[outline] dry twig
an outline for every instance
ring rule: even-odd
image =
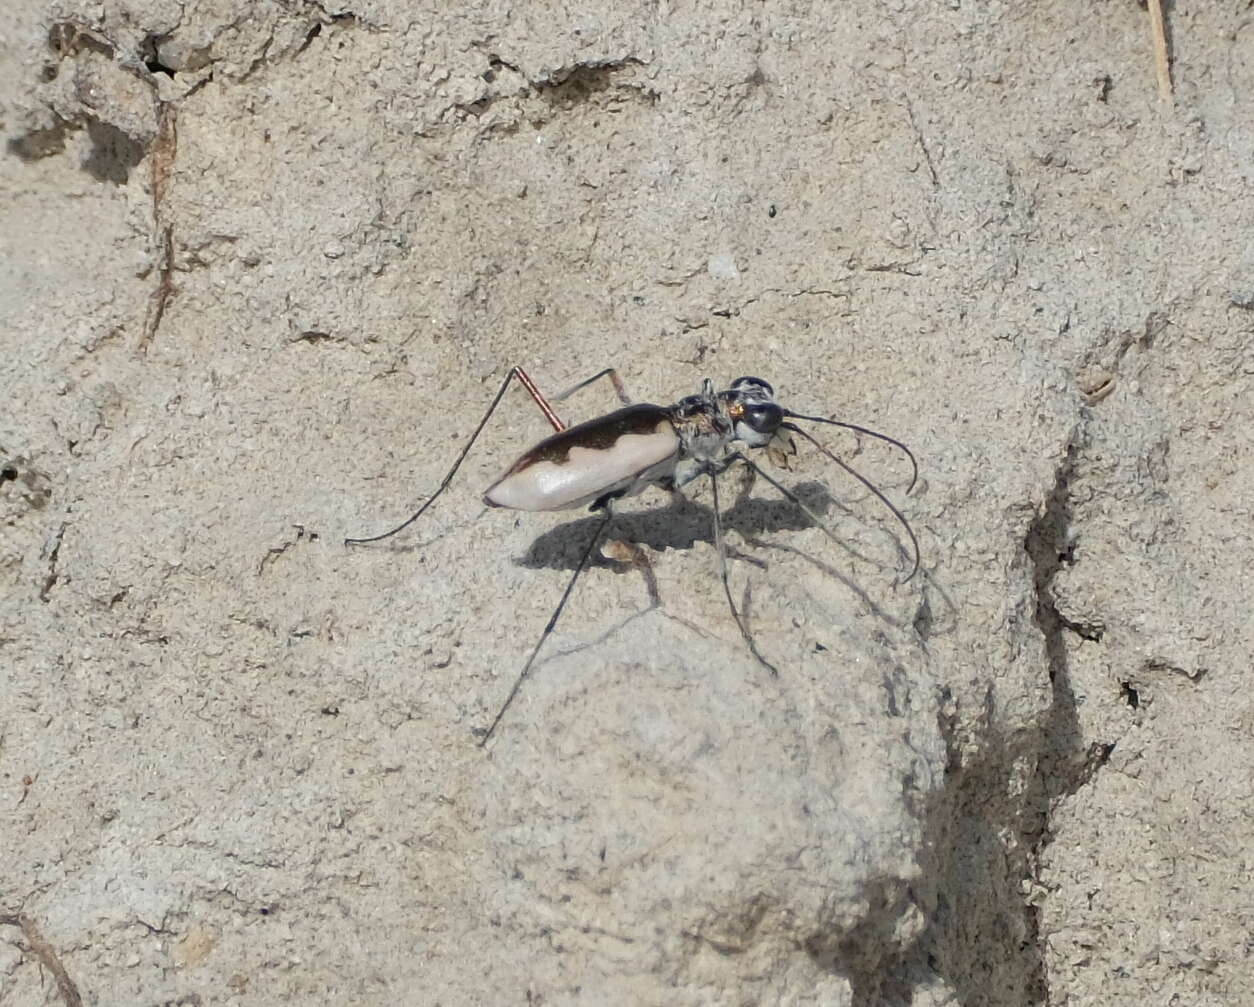
[[[1173,99],[1173,92],[1169,59],[1169,53],[1162,4],[1162,0],[1147,0],[1153,45],[1156,74],[1161,99],[1170,103]]]
[[[44,937],[32,919],[24,913],[0,915],[0,925],[8,925],[20,928],[30,950],[53,976],[62,999],[67,1007],[82,1007],[82,998],[76,986],[69,976],[54,949]]]

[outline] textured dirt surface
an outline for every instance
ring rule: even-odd
[[[1254,1004],[1254,704],[1249,686],[1254,351],[1254,12],[1245,0],[1169,9],[1176,101],[1158,97],[1147,12],[1134,3],[848,4],[826,17],[801,4],[432,7],[136,0],[126,5],[15,3],[0,28],[0,579],[0,1003],[170,1004]],[[483,507],[482,488],[547,426],[521,390],[511,391],[443,500],[401,537],[349,550],[342,538],[386,529],[434,490],[513,363],[554,392],[613,364],[639,399],[664,403],[746,373],[768,378],[789,407],[875,427],[912,446],[923,474],[912,494],[903,456],[867,437],[816,431],[901,506],[921,539],[924,571],[907,584],[892,514],[805,444],[783,482],[826,517],[837,544],[764,484],[722,480],[734,590],[777,680],[745,651],[718,584],[708,484],[677,505],[658,491],[635,500],[613,535],[642,544],[652,572],[598,558],[489,749],[475,745],[549,616],[596,520],[580,513],[518,515]],[[604,382],[560,405],[572,422],[617,404]]]

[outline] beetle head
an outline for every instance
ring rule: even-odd
[[[736,439],[751,447],[763,447],[770,442],[783,421],[785,412],[774,400],[774,391],[769,383],[760,378],[745,376],[733,381],[730,388],[720,395],[733,425]]]

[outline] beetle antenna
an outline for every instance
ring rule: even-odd
[[[742,453],[738,452],[728,458],[728,461],[739,460],[768,482],[774,488],[803,512],[815,526],[837,545],[846,546],[818,515],[795,494],[754,462]],[[915,550],[915,562],[910,574],[903,583],[913,577],[919,566],[917,541],[908,524],[897,509],[880,494],[876,488],[838,459],[828,453],[830,457],[861,480],[886,504],[905,526]],[[801,430],[792,428],[814,442],[822,450],[820,445]]]
[[[883,503],[897,519],[905,530],[912,544],[914,559],[912,569],[902,583],[908,582],[918,571],[920,564],[920,547],[916,536],[910,524],[899,509],[869,480],[847,463],[834,454],[804,429],[791,423],[783,423],[782,427],[800,435],[814,445],[827,457],[859,481]],[[872,434],[899,445],[910,457],[914,461],[913,455],[902,445],[891,438],[878,434]],[[850,424],[838,423],[837,425],[854,427]]]
[[[612,501],[607,501],[605,508],[605,516],[597,526],[584,551],[553,613],[515,681],[505,700],[491,723],[478,742],[479,747],[485,747],[523,684],[544,644],[554,629],[565,607],[577,580],[587,565],[598,542],[613,516]]]
[[[744,640],[753,655],[774,677],[778,677],[779,672],[759,651],[753,636],[745,624],[735,604],[731,593],[726,550],[723,534],[717,479],[714,472],[710,471],[712,483],[714,537],[719,560],[721,581],[730,610]]]
[[[882,440],[900,449],[908,458],[912,466],[912,479],[905,492],[908,494],[916,484],[918,477],[918,465],[914,455],[906,445],[893,437],[852,423],[820,417],[804,415],[786,409],[782,411],[786,417],[842,427]],[[795,431],[802,432],[795,427],[785,424]]]

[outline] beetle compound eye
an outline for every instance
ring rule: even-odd
[[[745,406],[744,411],[743,421],[755,431],[759,433],[772,433],[778,429],[783,421],[783,411],[776,403],[754,403]]]
[[[756,386],[761,388],[769,398],[774,395],[774,388],[766,381],[760,378],[751,376],[743,376],[732,382],[731,389],[738,389],[747,386]]]

